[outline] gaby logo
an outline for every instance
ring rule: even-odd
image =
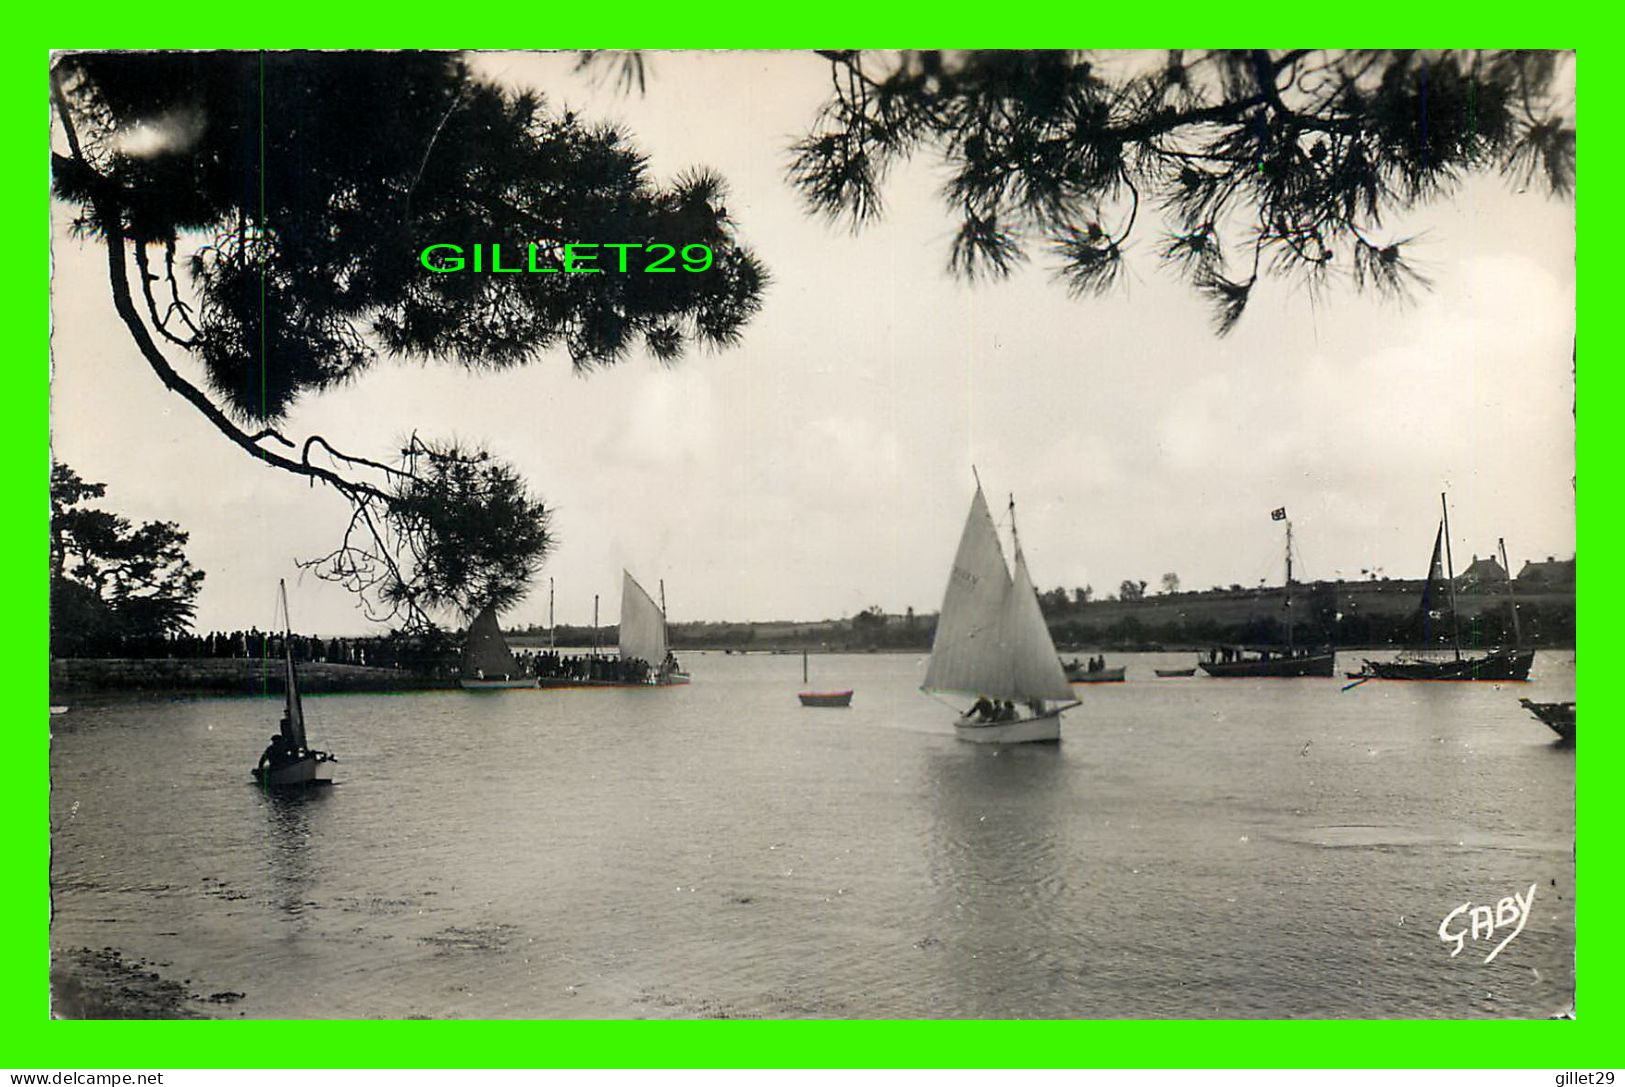
[[[1486,956],[1484,963],[1492,961],[1523,929],[1528,919],[1537,885],[1531,884],[1526,895],[1514,894],[1499,900],[1494,908],[1487,905],[1473,906],[1466,902],[1450,912],[1441,922],[1438,930],[1440,939],[1446,943],[1455,945],[1450,954],[1453,958],[1463,952],[1466,940],[1492,939],[1497,931],[1504,931],[1509,925],[1516,925]]]

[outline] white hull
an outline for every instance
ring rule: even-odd
[[[275,769],[266,768],[256,769],[254,775],[259,785],[275,787],[324,784],[330,783],[330,776],[325,767],[325,760],[319,760],[312,754],[298,761]]]
[[[975,743],[1003,743],[1058,742],[1060,738],[1060,721],[1061,711],[1057,710],[1037,717],[1024,718],[1011,721],[991,723],[956,721],[955,732],[959,739]]]
[[[536,677],[525,677],[494,679],[484,679],[464,677],[459,680],[462,689],[469,690],[524,689],[537,687],[538,683]]]

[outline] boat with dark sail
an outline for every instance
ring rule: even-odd
[[[1295,644],[1295,618],[1293,612],[1293,545],[1292,526],[1282,506],[1271,512],[1272,519],[1285,522],[1285,575],[1283,604],[1285,636],[1285,645],[1239,644],[1216,646],[1197,661],[1197,665],[1210,676],[1221,678],[1242,678],[1265,677],[1279,678],[1332,677],[1335,667],[1335,650],[1331,645],[1299,646]]]
[[[1576,703],[1572,701],[1562,702],[1536,702],[1520,697],[1519,702],[1534,716],[1554,731],[1564,743],[1574,743],[1576,738]]]
[[[325,764],[335,760],[330,753],[311,749],[307,742],[306,725],[298,683],[284,581],[279,581],[279,592],[284,621],[285,704],[279,727],[251,774],[255,782],[266,788],[302,787],[332,784]]]
[[[502,635],[494,607],[486,606],[471,623],[466,635],[459,680],[460,685],[467,690],[525,689],[538,686],[536,676],[527,675],[514,656]]]
[[[1514,629],[1514,646],[1493,648],[1479,655],[1464,655],[1461,646],[1446,497],[1441,493],[1442,517],[1433,548],[1419,610],[1419,619],[1422,632],[1422,648],[1402,651],[1394,661],[1365,660],[1361,671],[1347,674],[1354,679],[1416,680],[1425,681],[1527,681],[1533,662],[1535,650],[1522,648],[1521,628],[1510,576],[1505,581]],[[1434,622],[1441,620],[1446,609],[1449,613],[1449,625],[1436,636]],[[1445,632],[1449,637],[1449,656],[1444,655],[1439,648]],[[1503,567],[1507,564],[1503,539],[1499,542]]]
[[[922,690],[973,697],[977,701],[954,721],[956,736],[965,741],[981,743],[1059,742],[1061,713],[1079,704],[1074,698],[1037,601],[1037,597],[1016,532],[1013,498],[1010,507],[1015,576],[1007,568],[997,531],[978,483],[953,563]]]

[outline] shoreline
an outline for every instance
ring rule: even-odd
[[[170,965],[138,959],[127,961],[118,949],[107,947],[97,950],[81,946],[51,951],[49,1013],[52,1020],[204,1020],[220,1018],[193,1005],[202,1004],[232,1005],[243,998],[243,993],[226,991],[204,996],[190,992],[185,983],[165,978],[152,967]]]
[[[105,696],[147,696],[154,697],[214,695],[282,696],[285,689],[281,662],[244,658],[108,658],[79,659],[57,659],[50,661],[49,686],[51,703],[92,700]],[[299,665],[300,690],[306,694],[419,691],[457,688],[457,679],[418,676],[392,669],[308,661]]]

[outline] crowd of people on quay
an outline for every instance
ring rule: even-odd
[[[659,674],[678,670],[677,658],[668,653],[660,669],[639,658],[623,658],[614,655],[586,654],[563,655],[553,649],[535,652],[519,651],[515,656],[526,676],[533,675],[543,680],[590,681],[633,684],[653,683]]]
[[[278,632],[265,632],[254,629],[141,637],[109,635],[82,646],[74,656],[97,658],[154,659],[281,659],[288,647],[296,661],[355,665],[427,672],[454,671],[457,664],[457,644],[446,638],[433,641],[407,636],[325,638],[296,634],[290,637]],[[52,649],[61,656],[60,646]]]

